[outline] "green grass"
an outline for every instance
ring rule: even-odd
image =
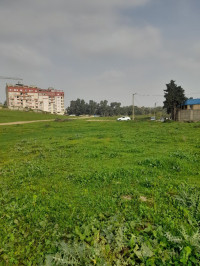
[[[36,113],[32,111],[25,112],[23,111],[17,111],[6,109],[2,108],[4,109],[0,109],[0,123],[14,122],[19,121],[23,121],[40,120],[44,120],[53,119],[59,117],[59,118],[63,116],[57,115],[48,114],[42,113]]]
[[[49,265],[121,265],[188,265],[199,264],[199,251],[200,237],[198,232],[200,215],[199,197],[200,193],[200,159],[199,155],[200,141],[200,123],[163,123],[146,121],[126,122],[107,121],[93,122],[82,120],[71,120],[63,122],[42,122],[38,124],[12,125],[8,127],[0,126],[0,199],[1,203],[0,214],[0,262],[9,264],[32,265],[49,263]]]

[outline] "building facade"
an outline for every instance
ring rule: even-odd
[[[188,99],[182,104],[180,109],[178,111],[178,121],[200,121],[200,99]]]
[[[64,108],[64,92],[60,90],[56,90],[52,88],[48,88],[47,90],[38,88],[39,87],[33,86],[27,86],[22,84],[18,84],[14,85],[7,84],[6,87],[6,93],[7,105],[9,109],[20,110],[27,109],[31,109],[37,111],[43,111],[51,113],[60,114],[64,114],[65,109]]]

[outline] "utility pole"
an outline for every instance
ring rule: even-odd
[[[155,102],[154,113],[154,117],[156,120],[156,104]]]
[[[136,119],[135,118],[134,109],[134,95],[137,93],[134,93],[132,99],[133,110],[132,111],[132,120]]]

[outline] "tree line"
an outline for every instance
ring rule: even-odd
[[[103,100],[98,103],[92,100],[87,103],[83,99],[78,99],[70,102],[70,106],[66,110],[67,114],[73,114],[78,116],[81,115],[90,115],[109,116],[126,115],[131,116],[133,111],[132,105],[128,106],[121,106],[121,102],[111,102],[109,105],[107,100]],[[135,115],[151,115],[159,112],[162,113],[166,113],[170,115],[173,120],[177,120],[177,113],[178,109],[182,106],[187,98],[184,90],[181,86],[177,86],[174,80],[172,80],[165,86],[167,87],[164,91],[164,95],[165,99],[163,107],[158,107],[154,108],[150,107],[141,107],[135,106],[134,111]]]
[[[73,100],[70,102],[70,106],[66,109],[67,114],[72,115],[78,115],[76,116],[82,115],[86,115],[111,116],[126,115],[131,116],[133,111],[133,109],[132,105],[128,106],[121,106],[121,102],[112,102],[109,104],[107,100],[103,100],[99,102],[99,103],[92,100],[91,99],[88,103],[84,101],[86,100],[80,99],[78,98],[77,100]],[[162,112],[164,108],[160,107],[153,108],[149,107],[140,107],[136,106],[135,105],[134,110],[135,115],[149,115],[154,113],[155,112]]]

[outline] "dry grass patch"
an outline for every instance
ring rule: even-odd
[[[148,198],[144,196],[141,196],[139,197],[140,201],[145,202],[152,203],[153,201],[153,199],[149,198],[148,200]]]
[[[123,194],[122,199],[129,200],[133,199],[132,198],[132,196],[130,195],[124,195]]]

